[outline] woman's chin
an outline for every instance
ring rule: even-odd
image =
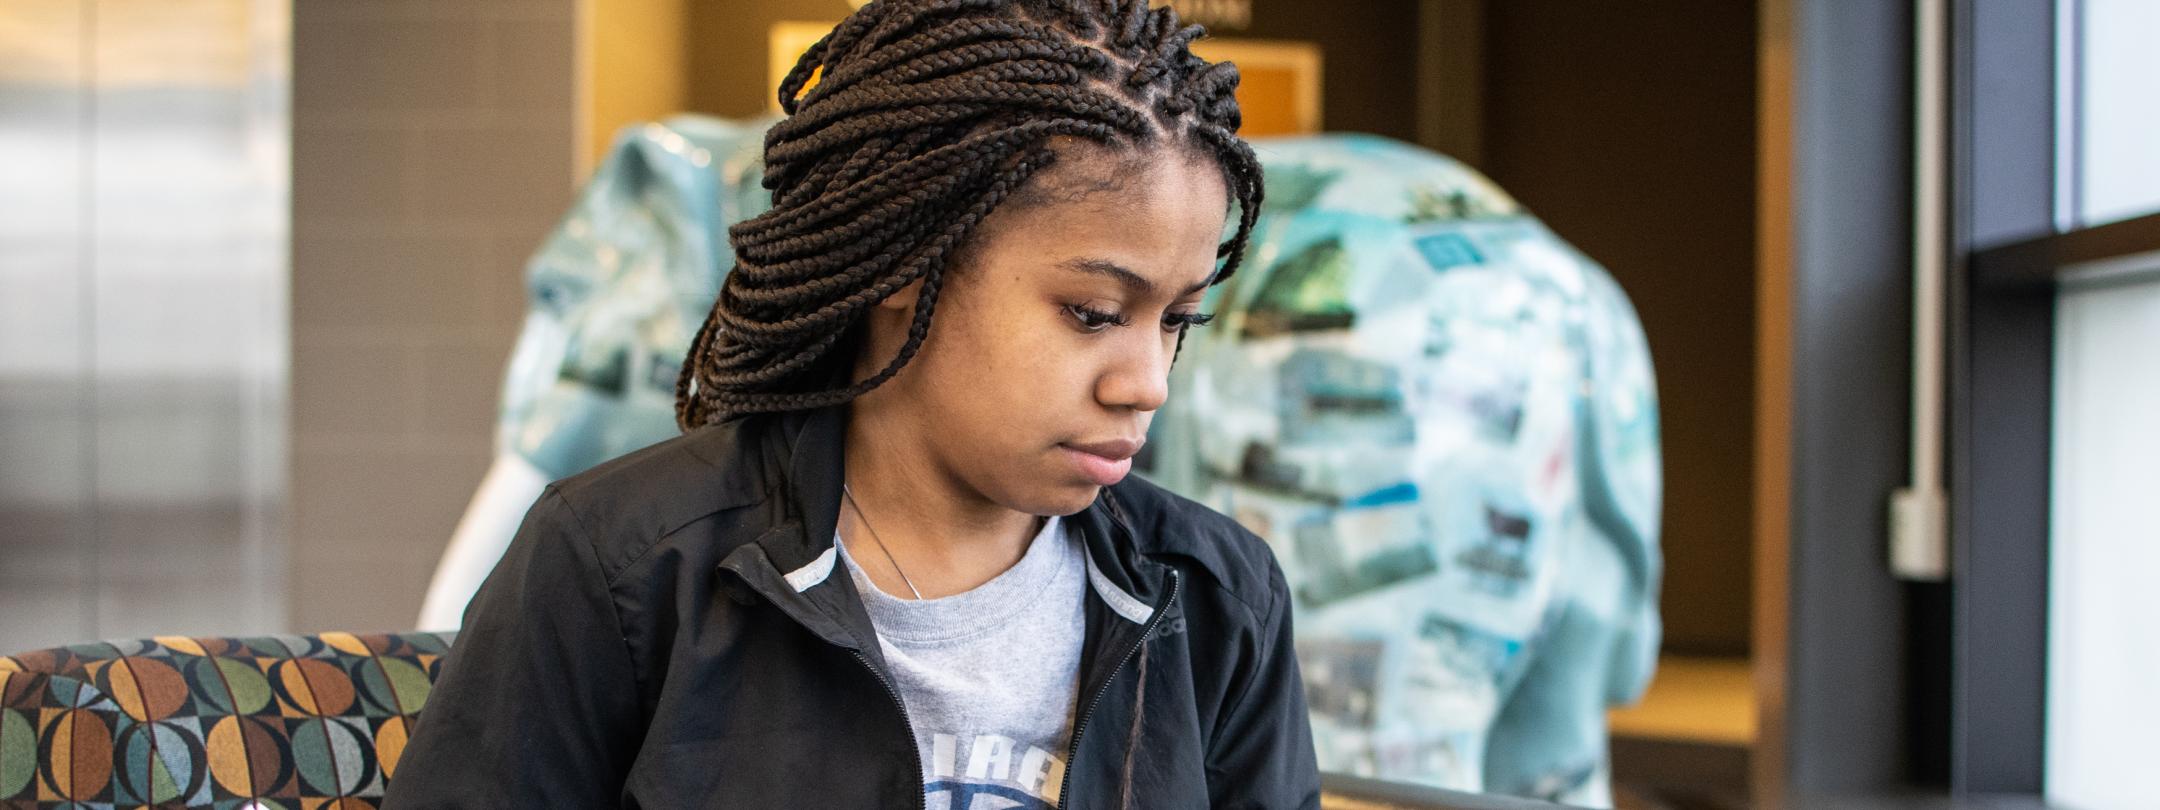
[[[1102,488],[1086,480],[1063,480],[1032,487],[1030,491],[1006,502],[1007,507],[1030,514],[1046,516],[1050,515],[1067,516],[1084,510],[1096,500]]]

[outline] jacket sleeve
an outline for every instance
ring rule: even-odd
[[[1320,807],[1320,780],[1304,689],[1295,653],[1289,591],[1280,567],[1269,559],[1271,601],[1258,630],[1257,654],[1235,688],[1208,756],[1207,770],[1212,808],[1244,810],[1316,809]]]
[[[400,810],[444,808],[617,807],[627,770],[635,757],[642,724],[635,669],[611,594],[587,534],[561,493],[551,485],[529,511],[503,557],[467,607],[462,628],[415,723],[412,738],[390,775],[385,808]]]

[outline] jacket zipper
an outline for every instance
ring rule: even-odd
[[[914,793],[917,799],[915,806],[920,810],[927,810],[927,792],[924,783],[924,774],[921,755],[914,736],[911,721],[906,711],[902,697],[891,682],[860,650],[850,649],[851,654],[873,675],[884,688],[900,716],[907,731],[907,742],[915,768]]]
[[[1169,572],[1171,576],[1171,588],[1167,598],[1150,619],[1138,641],[1129,647],[1094,696],[1076,719],[1058,797],[1058,807],[1068,810],[1069,791],[1082,734],[1092,714],[1106,696],[1110,685],[1143,645],[1147,643],[1164,617],[1175,604],[1181,588],[1181,574],[1173,567]]]

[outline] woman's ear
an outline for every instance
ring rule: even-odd
[[[903,287],[876,304],[880,309],[894,310],[907,313],[911,316],[918,300],[923,282],[920,278]]]
[[[900,350],[909,333],[923,282],[918,280],[901,288],[879,302],[852,327],[856,334],[851,337],[857,347],[854,360],[854,379],[859,380],[877,372]]]

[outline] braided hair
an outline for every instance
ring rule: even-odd
[[[696,335],[677,382],[677,423],[685,431],[745,414],[810,409],[847,402],[893,378],[915,354],[927,334],[947,268],[985,217],[1059,156],[1053,142],[1090,142],[1131,154],[1142,146],[1176,146],[1214,157],[1241,212],[1235,233],[1217,249],[1219,283],[1238,267],[1262,198],[1261,166],[1240,137],[1234,64],[1205,62],[1187,48],[1204,30],[1142,0],[874,0],[809,48],[777,88],[786,117],[766,133],[763,186],[772,192],[773,208],[728,230],[737,259],[706,322]],[[922,283],[905,343],[881,371],[852,384],[834,371],[851,366],[853,329],[868,308],[918,280]]]

